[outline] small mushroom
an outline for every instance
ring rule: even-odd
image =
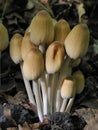
[[[27,93],[30,103],[34,104],[35,105],[34,97],[32,92],[31,87],[29,82],[24,76],[22,68],[22,57],[21,52],[22,38],[23,38],[22,35],[21,35],[17,33],[15,34],[14,34],[10,41],[10,48],[9,46],[10,56],[11,58],[15,64],[19,64],[20,62],[20,66],[23,78]]]
[[[54,41],[52,44],[51,43],[47,49],[46,54],[46,59],[45,64],[46,62],[45,66],[46,64],[46,70],[50,77],[51,76],[52,78],[51,85],[49,85],[51,92],[50,90],[51,94],[50,96],[49,94],[50,98],[50,102],[51,114],[54,108],[53,107],[55,106],[53,106],[55,102],[55,98],[57,86],[58,76],[58,72],[60,69],[63,62],[64,58],[65,51],[63,45],[61,45],[61,43],[57,41]]]
[[[76,94],[80,94],[84,89],[85,85],[85,80],[84,75],[82,71],[78,70],[79,71],[75,71],[73,74],[73,78],[75,79],[76,83]]]
[[[72,76],[75,81],[75,93],[78,94],[82,93],[83,90],[85,86],[85,79],[83,74],[82,71],[78,70],[79,71],[74,72]],[[66,108],[66,112],[70,112],[72,105],[74,101],[75,95],[74,97],[70,99],[68,104]]]
[[[42,47],[42,49],[44,48],[46,44],[49,45],[54,39],[54,29],[53,22],[51,16],[44,10],[42,10],[38,12],[34,17],[31,22],[30,27],[30,31],[31,29],[30,34],[30,38],[33,43],[37,45]],[[44,52],[44,50],[41,51]]]
[[[56,23],[55,28],[54,27],[55,33],[54,40],[57,41],[62,42],[60,43],[64,45],[65,38],[66,38],[70,31],[70,27],[68,22],[66,20],[62,19],[60,20]]]
[[[71,107],[73,102],[69,102],[71,103],[69,105],[68,102],[69,99],[70,101],[70,98],[73,99],[75,95],[75,81],[72,77],[68,77],[64,79],[61,89],[61,95],[63,99],[63,102],[61,107],[60,112],[64,112],[65,109],[66,111],[67,103],[69,106],[71,105]],[[67,110],[67,112],[68,112],[68,111]]]
[[[9,37],[7,29],[2,23],[1,21],[0,24],[0,52],[4,51],[8,46],[9,42]]]
[[[32,48],[28,53],[24,61],[23,66],[23,72],[25,77],[29,80],[33,80],[33,89],[35,96],[37,106],[38,114],[40,121],[43,121],[43,117],[42,104],[41,100],[39,84],[38,79],[44,71],[44,61],[43,56],[41,52],[38,48]],[[44,105],[46,105],[45,103]]]

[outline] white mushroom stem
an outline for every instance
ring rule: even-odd
[[[30,83],[25,77],[23,73],[22,66],[22,61],[20,64],[20,67],[22,75],[24,82],[26,90],[30,103],[34,104],[35,106],[36,104],[34,98],[34,96],[31,88]]]
[[[43,55],[45,52],[45,46],[43,45],[39,45],[39,49],[42,53]]]
[[[57,113],[60,109],[61,103],[61,92],[60,91],[62,83],[65,77],[67,77],[71,75],[72,68],[70,67],[69,66],[70,60],[71,60],[67,55],[67,58],[65,59],[60,71],[59,79],[57,92],[56,95],[56,111]]]
[[[47,74],[47,79],[48,91],[48,98],[49,110],[50,113],[50,103],[51,97],[50,99],[51,95],[51,90],[52,78],[52,74]]]
[[[58,72],[57,72],[53,74],[52,73],[52,77],[51,81],[52,79],[51,87],[50,92],[51,90],[50,101],[50,109],[52,114],[55,110],[55,106],[56,94],[57,90],[58,78]]]
[[[65,109],[67,104],[68,100],[66,97],[64,100],[63,98],[62,104],[60,110],[60,112],[64,112]]]
[[[47,84],[45,74],[42,74],[39,80],[40,82],[42,92],[43,106],[43,114],[46,115],[48,114],[48,99],[47,88]]]
[[[73,98],[70,98],[66,107],[65,112],[66,112],[70,113],[74,100],[75,97],[71,97]]]
[[[40,87],[38,81],[39,80],[33,80],[33,89],[36,101],[38,114],[39,118],[39,119],[42,123],[44,118],[43,117],[42,103],[41,105],[42,100],[41,102],[40,91]]]

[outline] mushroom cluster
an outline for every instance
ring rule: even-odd
[[[15,64],[20,64],[20,66],[23,78],[27,93],[30,103],[34,104],[37,108],[38,116],[41,122],[46,118],[48,114],[51,114],[55,112],[70,112],[71,109],[74,101],[75,97],[76,94],[80,94],[83,90],[85,85],[85,79],[83,73],[79,70],[73,73],[72,69],[80,64],[81,60],[86,53],[88,49],[89,43],[89,30],[86,24],[84,23],[80,23],[74,26],[71,31],[69,23],[66,20],[62,19],[58,21],[57,21],[50,16],[45,10],[41,10],[33,17],[31,22],[29,26],[26,30],[24,36],[18,33],[13,35],[10,41],[10,56],[12,60],[13,60]]]

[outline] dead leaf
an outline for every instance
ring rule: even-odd
[[[77,4],[76,3],[76,7],[78,12],[79,22],[83,21],[82,20],[83,13],[84,15],[85,13],[84,4],[82,2]]]
[[[9,127],[11,128],[7,128],[7,130],[18,130],[17,127]]]
[[[88,125],[90,121],[91,122],[93,121],[91,120],[98,121],[98,109],[86,108],[82,108],[77,110],[76,109],[76,113],[77,113],[84,118],[87,123]]]
[[[14,98],[17,102],[19,104],[23,102],[25,102],[26,99],[26,95],[23,91],[19,91],[14,97]]]
[[[19,104],[26,109],[33,111],[36,113],[37,113],[37,109],[36,106],[30,103],[29,104],[25,103],[24,104],[22,103],[23,104]]]
[[[23,125],[22,127],[20,124],[18,126],[19,130],[32,130],[27,123],[26,121]]]
[[[46,118],[43,122],[33,123],[35,124],[30,124],[31,129],[34,130],[39,130],[40,126],[42,126],[46,124],[48,124],[48,120]]]
[[[98,130],[98,120],[91,119],[88,124],[88,125],[85,126],[84,130]]]
[[[4,116],[8,119],[12,118],[11,117],[11,110],[5,106],[3,110]]]

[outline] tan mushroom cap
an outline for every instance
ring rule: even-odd
[[[79,71],[74,72],[73,75],[74,80],[75,78],[76,84],[76,93],[79,94],[82,92],[85,86],[85,79],[83,74],[82,71],[79,70]]]
[[[0,52],[5,50],[8,46],[9,42],[9,38],[7,29],[0,21]]]
[[[21,49],[22,59],[24,60],[27,54],[30,50],[32,48],[36,47],[30,40],[30,32],[29,32],[25,33],[25,34],[22,40],[22,45]]]
[[[26,56],[26,57],[23,64],[23,72],[25,77],[29,80],[33,80],[39,78],[39,77],[44,71],[44,60],[43,56],[41,52],[38,48],[32,48],[28,53]]]
[[[64,80],[62,84],[61,91],[61,95],[63,99],[66,98],[68,99],[74,96],[75,94],[75,80],[73,78],[69,77],[65,79]]]
[[[46,71],[49,73],[53,73],[57,72],[60,68],[62,64],[64,59],[64,55],[65,53],[63,45],[61,45],[61,43],[57,41],[54,41],[52,44],[51,43],[47,49],[46,54],[46,62],[45,60],[46,64]]]
[[[65,47],[67,53],[70,58],[75,59],[83,57],[86,53],[88,49],[89,41],[89,39],[90,35],[89,30],[86,24],[84,24],[80,23],[82,24],[77,24],[71,31],[66,38],[64,43]]]
[[[68,22],[66,20],[62,19],[58,21],[55,26],[55,33],[54,40],[56,41],[60,41],[63,45],[66,38],[70,31],[70,27]]]
[[[22,60],[21,52],[22,38],[23,38],[21,34],[16,33],[16,34],[13,35],[10,41],[10,45],[9,49],[10,53],[10,56],[14,63],[17,64],[21,62]]]
[[[47,44],[49,45],[54,39],[54,28],[52,19],[48,13],[44,10],[40,11],[36,14],[36,17],[35,15],[31,22],[30,29],[30,38],[33,43],[37,45],[41,44],[43,45]]]

